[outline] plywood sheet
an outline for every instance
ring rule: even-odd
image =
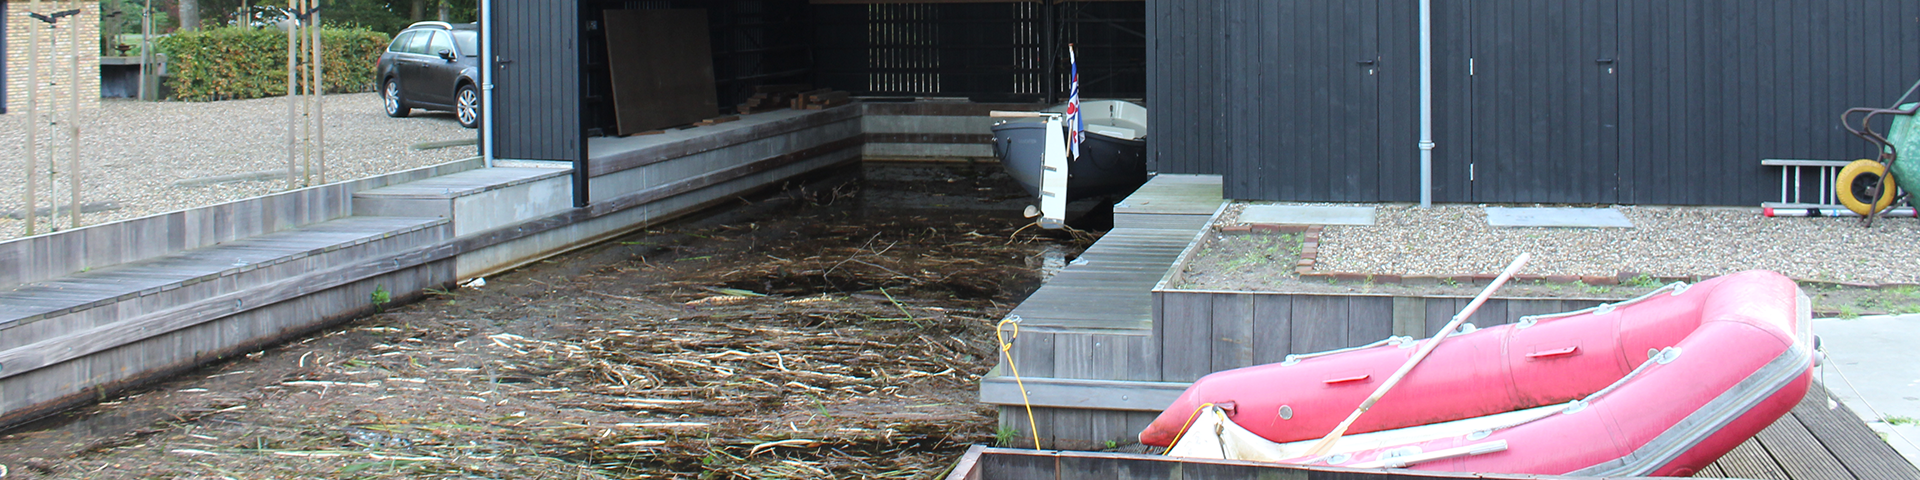
[[[690,123],[718,115],[718,109],[706,12],[700,9],[673,10],[607,10],[605,16],[608,64],[619,133],[625,135]]]

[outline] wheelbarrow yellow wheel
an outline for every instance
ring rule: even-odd
[[[1850,163],[1841,170],[1836,181],[1835,192],[1841,204],[1854,213],[1865,215],[1886,209],[1892,204],[1896,189],[1895,179],[1887,177],[1885,165],[1875,160],[1860,159]],[[1870,206],[1867,201],[1875,184],[1885,177],[1884,185],[1880,187],[1878,196]]]

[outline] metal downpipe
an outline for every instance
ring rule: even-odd
[[[1420,150],[1420,208],[1432,208],[1432,151],[1434,147],[1433,132],[1432,41],[1431,0],[1419,0],[1419,10],[1420,112],[1420,134],[1418,146]]]

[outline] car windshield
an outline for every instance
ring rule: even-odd
[[[453,34],[459,50],[463,55],[476,58],[479,54],[479,49],[477,45],[477,40],[478,32],[465,30],[454,30]]]

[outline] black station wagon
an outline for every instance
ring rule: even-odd
[[[376,72],[386,114],[393,117],[406,117],[413,108],[454,112],[462,127],[477,128],[480,122],[479,61],[479,32],[476,24],[453,25],[443,22],[417,22],[395,36],[388,49],[378,60]]]

